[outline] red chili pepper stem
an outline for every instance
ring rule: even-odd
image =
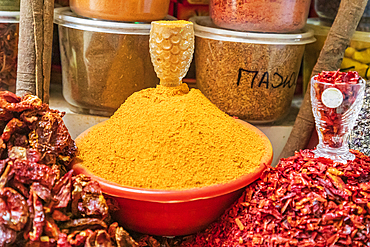
[[[7,183],[8,177],[11,169],[11,165],[9,164],[8,164],[3,173],[1,177],[0,178],[0,190],[4,188],[6,183]]]
[[[355,72],[324,71],[311,79],[311,99],[313,114],[315,118],[316,128],[319,139],[319,143],[314,151],[316,157],[320,157],[329,158],[336,162],[345,163],[350,160],[354,160],[355,156],[349,150],[348,141],[349,137],[362,106],[366,82]]]

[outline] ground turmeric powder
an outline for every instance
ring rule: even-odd
[[[83,161],[82,165],[91,172],[107,180],[127,186],[155,189],[180,190],[219,184],[233,180],[243,175],[254,171],[260,164],[261,159],[265,152],[263,140],[254,132],[246,128],[212,104],[199,90],[195,89],[190,90],[185,83],[177,87],[167,87],[159,85],[155,88],[146,89],[135,93],[126,100],[110,119],[103,124],[92,128],[77,144],[79,151],[77,157]]]

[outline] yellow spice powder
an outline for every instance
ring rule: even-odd
[[[214,105],[198,90],[194,89],[190,90],[185,83],[180,86],[171,88],[159,85],[155,88],[146,89],[131,95],[112,117],[103,124],[93,127],[86,136],[77,142],[78,150],[78,157],[89,171],[107,180],[126,186],[155,189],[174,190],[180,190],[206,186],[228,182],[248,173],[253,172],[260,164],[261,159],[265,152],[263,140],[255,133],[248,129],[220,110]]]

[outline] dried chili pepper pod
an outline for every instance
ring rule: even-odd
[[[349,152],[348,140],[350,132],[353,128],[357,117],[362,106],[365,86],[365,81],[355,72],[324,71],[312,78],[311,83],[311,97],[312,107],[319,139],[319,143],[314,151],[316,157],[322,157],[329,158],[336,162],[347,163],[348,160],[353,160],[356,156]]]

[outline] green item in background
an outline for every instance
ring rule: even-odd
[[[19,11],[20,9],[20,0],[0,0],[0,11]]]
[[[367,80],[370,80],[370,32],[356,31],[353,36],[349,46],[346,50],[341,66],[341,71],[348,71],[350,70],[358,72],[360,76]],[[314,67],[324,44],[327,36],[330,29],[330,23],[325,22],[321,21],[317,18],[310,18],[307,22],[306,28],[313,29],[314,31],[314,35],[316,39],[316,43],[307,44],[306,47],[303,60],[303,90],[305,94],[305,92],[310,81],[311,74]]]

